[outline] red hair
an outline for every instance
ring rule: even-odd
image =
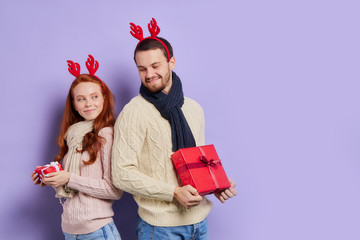
[[[94,121],[94,125],[93,130],[85,135],[83,140],[81,153],[87,150],[90,154],[90,159],[86,162],[84,161],[85,164],[91,164],[95,162],[98,153],[101,147],[102,143],[105,139],[99,136],[98,134],[101,129],[105,127],[113,126],[115,122],[114,112],[114,108],[115,100],[113,94],[104,82],[101,83],[97,77],[89,74],[80,74],[73,82],[69,90],[65,105],[61,126],[60,132],[57,140],[60,150],[58,154],[55,159],[55,161],[60,162],[68,151],[68,147],[66,143],[65,136],[67,131],[70,126],[76,123],[84,120],[75,109],[73,105],[73,99],[72,92],[75,87],[80,83],[86,82],[90,82],[94,83],[98,85],[102,91],[102,94],[104,98],[104,103],[102,112],[100,113]]]

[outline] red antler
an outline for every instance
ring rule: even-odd
[[[157,24],[156,20],[153,17],[152,19],[148,25],[148,29],[151,35],[150,37],[143,38],[143,32],[142,28],[138,25],[133,24],[135,23],[130,23],[131,26],[130,27],[132,31],[130,31],[131,35],[140,41],[139,42],[138,44],[145,39],[147,39],[151,38],[156,40],[160,42],[164,47],[164,48],[166,51],[168,59],[169,62],[171,60],[168,48],[165,43],[158,38],[157,37],[157,36],[160,32],[160,28]]]
[[[156,38],[160,31],[159,25],[158,27],[156,20],[153,17],[152,19],[148,25],[148,28],[151,35],[151,37]]]
[[[130,29],[133,31],[130,31],[130,32],[132,36],[140,41],[142,41],[144,39],[143,36],[143,32],[142,28],[138,25],[133,24],[135,23],[130,23]]]
[[[99,66],[98,61],[94,60],[94,57],[92,55],[88,55],[89,57],[86,62],[86,66],[88,70],[90,75],[94,75],[98,69]]]
[[[73,76],[78,77],[80,74],[80,65],[77,63],[72,62],[74,61],[69,60],[67,61],[68,63],[69,68],[68,69],[69,71]]]

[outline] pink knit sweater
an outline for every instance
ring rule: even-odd
[[[99,130],[99,136],[103,137],[106,141],[101,148],[94,163],[89,165],[86,165],[82,162],[80,166],[80,176],[71,173],[67,187],[79,191],[73,198],[66,200],[63,205],[62,224],[62,230],[67,233],[74,234],[86,234],[97,230],[112,221],[112,217],[114,213],[112,209],[112,205],[113,201],[121,198],[123,192],[115,188],[112,183],[111,174],[111,152],[113,140],[113,127],[107,127]],[[89,154],[86,150],[82,155],[81,159],[85,161],[89,160]],[[66,155],[63,160],[66,161]]]

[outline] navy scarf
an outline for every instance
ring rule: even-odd
[[[168,120],[171,126],[172,142],[173,147],[172,149],[174,152],[181,148],[191,147],[195,147],[196,145],[194,137],[182,111],[181,108],[184,102],[184,98],[183,94],[182,85],[179,77],[172,71],[172,85],[170,90],[168,94],[161,92],[156,93],[152,93],[142,84],[140,88],[140,92],[141,96],[154,105],[163,117]]]

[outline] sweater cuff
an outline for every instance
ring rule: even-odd
[[[76,185],[77,180],[75,179],[79,179],[77,178],[81,177],[73,173],[70,173],[70,177],[68,183],[64,186],[75,190],[77,190],[79,189],[76,189],[77,183]]]
[[[166,201],[172,202],[174,197],[174,193],[176,186],[174,185],[168,185],[170,186],[166,186],[163,190],[163,192],[166,196]]]

